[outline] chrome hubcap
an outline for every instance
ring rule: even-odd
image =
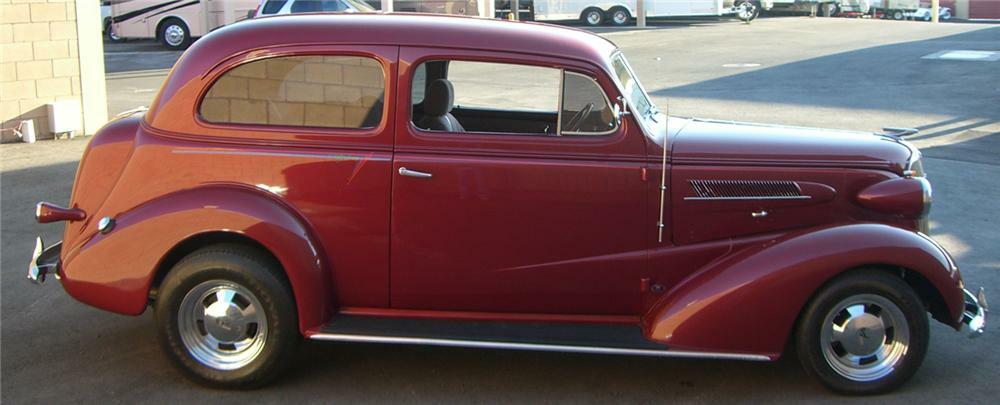
[[[623,24],[628,18],[626,14],[622,11],[617,11],[613,16],[613,18],[616,24]]]
[[[740,19],[744,20],[748,20],[753,17],[753,16],[756,11],[756,5],[750,2],[743,2],[738,8],[737,13]]]
[[[851,297],[838,303],[826,317],[822,326],[821,343],[825,360],[840,375],[850,380],[863,382],[876,380],[891,374],[905,357],[909,342],[909,326],[900,308],[885,297],[871,294],[864,294]]]
[[[166,42],[173,46],[177,46],[181,44],[185,39],[185,31],[181,26],[177,25],[170,25],[164,30],[164,35]]]
[[[196,286],[183,298],[178,315],[180,337],[188,353],[199,362],[208,367],[220,370],[234,370],[247,365],[259,355],[265,345],[267,334],[267,320],[259,300],[245,288],[237,284],[223,280],[210,280]]]
[[[598,24],[601,20],[601,16],[598,12],[594,11],[596,12],[589,12],[587,16],[587,20],[589,24],[594,25]]]

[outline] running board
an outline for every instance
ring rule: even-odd
[[[320,341],[397,344],[496,349],[664,357],[764,361],[772,360],[767,356],[752,354],[719,353],[670,350],[664,346],[645,339],[637,325],[578,324],[521,322],[465,321],[430,319],[392,318],[340,315],[320,330],[307,335],[310,339]]]

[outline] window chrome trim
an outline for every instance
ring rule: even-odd
[[[603,136],[610,135],[616,132],[620,128],[613,116],[612,119],[613,127],[606,131],[600,132],[576,131],[572,131],[562,132],[561,127],[561,123],[563,108],[565,88],[565,74],[571,74],[589,80],[594,84],[604,98],[608,110],[612,110],[612,104],[607,94],[597,81],[591,77],[580,73],[567,71],[563,69],[563,74],[561,78],[559,101],[560,99],[557,127],[557,133],[561,136]]]

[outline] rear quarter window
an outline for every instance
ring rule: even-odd
[[[199,112],[202,119],[210,123],[341,128],[372,128],[378,126],[383,117],[385,85],[381,64],[375,59],[358,56],[316,56],[281,57],[255,61],[241,65],[226,72],[213,84],[200,103]]]

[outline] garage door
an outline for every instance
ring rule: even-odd
[[[970,18],[979,19],[1000,19],[1000,0],[970,0],[969,7],[969,12]]]

